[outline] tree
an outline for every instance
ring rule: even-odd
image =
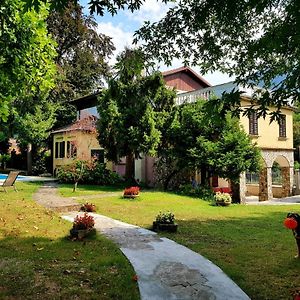
[[[201,184],[206,185],[210,176],[215,175],[237,182],[241,173],[245,171],[256,171],[260,163],[260,154],[258,148],[252,144],[250,139],[238,123],[237,118],[231,118],[230,115],[223,117],[211,111],[207,101],[198,101],[198,102],[177,107],[171,115],[171,123],[168,127],[165,138],[167,146],[160,149],[159,156],[169,168],[163,184],[166,190],[169,183],[173,176],[180,172],[188,170],[192,171],[201,170]]]
[[[163,116],[164,112],[170,107],[174,105],[175,92],[169,90],[165,87],[163,79],[160,73],[155,73],[148,76],[142,76],[142,72],[144,64],[144,58],[138,50],[131,50],[127,49],[118,57],[116,66],[117,72],[116,77],[109,81],[108,89],[100,96],[98,110],[100,117],[98,124],[99,140],[101,145],[107,150],[106,155],[107,159],[118,163],[121,157],[126,156],[126,179],[134,179],[134,159],[139,157],[142,154],[147,154],[154,155],[160,142],[161,135],[159,118]]]
[[[113,15],[117,14],[118,10],[122,10],[127,9],[132,12],[139,9],[146,0],[110,0],[106,1],[96,0],[89,0],[89,6],[91,14],[96,13],[102,16],[104,15],[105,11],[107,11]],[[60,11],[64,9],[68,4],[71,0],[62,0],[58,1],[54,0],[22,0],[25,2],[28,9],[34,7],[37,11],[42,3],[50,3],[51,10],[56,10]],[[72,0],[73,4],[78,4],[79,0]],[[169,0],[162,0],[162,2],[167,3]]]
[[[22,102],[23,107],[31,106],[30,99],[35,99],[44,95],[54,86],[54,80],[56,69],[53,60],[56,54],[54,41],[48,36],[46,26],[44,20],[47,15],[47,10],[45,5],[41,4],[40,9],[38,13],[33,10],[23,11],[24,3],[20,0],[2,0],[0,6],[0,47],[1,51],[0,56],[0,95],[1,99],[0,106],[0,120],[6,121],[9,115],[10,109],[12,103]]]
[[[257,85],[271,90],[271,93],[265,91],[257,100],[260,107],[258,111],[260,115],[265,115],[269,105],[276,104],[279,110],[291,100],[296,101],[300,94],[300,20],[299,16],[300,2],[296,0],[277,1],[273,0],[262,1],[258,0],[251,1],[211,0],[184,0],[176,3],[175,7],[171,8],[163,19],[156,23],[146,22],[142,28],[136,33],[136,41],[143,39],[146,43],[144,50],[151,56],[170,64],[173,58],[180,58],[187,64],[199,65],[203,73],[219,70],[236,76],[236,82],[243,84]],[[274,114],[274,118],[278,117],[278,112]]]
[[[278,119],[281,107],[288,104],[288,100],[294,101],[299,98],[300,72],[299,66],[300,48],[300,21],[299,16],[300,2],[296,0],[286,0],[282,1],[270,0],[265,1],[255,0],[251,1],[211,0],[182,0],[169,10],[166,16],[159,22],[152,24],[148,22],[137,32],[135,41],[142,40],[146,42],[145,50],[151,58],[157,58],[170,65],[173,58],[180,58],[187,64],[199,65],[202,72],[219,70],[236,76],[236,81],[243,84],[258,85],[273,92],[263,90],[263,95],[260,94],[257,100],[259,105],[258,114],[264,116],[268,113],[268,106],[276,105],[278,110],[271,114],[272,119]],[[138,10],[145,1],[141,0],[126,1],[118,0],[103,1],[97,0],[91,0],[89,4],[91,13],[97,13],[102,16],[106,10],[113,15],[121,9],[127,8],[131,11]],[[50,1],[53,9],[61,9],[66,6],[67,0],[60,1]],[[39,0],[24,0],[29,6],[39,7]],[[232,108],[237,104],[233,101]]]
[[[76,116],[76,112],[75,107],[70,104],[70,100],[94,92],[103,86],[103,78],[107,77],[109,73],[109,68],[107,60],[115,49],[110,37],[96,32],[97,24],[93,16],[87,16],[83,14],[82,8],[79,4],[75,4],[69,0],[64,11],[60,12],[52,11],[47,19],[48,29],[57,43],[56,49],[58,54],[55,60],[59,73],[56,83],[56,87],[52,91],[50,95],[50,99],[59,104],[57,116],[56,128],[65,125],[75,120]]]

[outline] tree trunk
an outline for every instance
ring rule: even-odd
[[[135,159],[133,153],[131,153],[126,156],[125,179],[129,181],[131,180],[135,180]]]
[[[32,173],[32,145],[33,144],[29,143],[27,145],[27,175],[31,175]]]
[[[209,182],[207,176],[207,169],[206,165],[201,165],[200,169],[201,175],[201,184],[202,186],[209,185]]]
[[[168,187],[169,183],[174,176],[179,172],[179,170],[175,170],[171,172],[164,181],[163,184],[163,190],[166,191]]]
[[[232,198],[232,202],[235,203],[239,203],[241,202],[240,195],[240,184],[238,183],[234,183],[236,182],[231,181]]]

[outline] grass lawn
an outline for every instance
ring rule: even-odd
[[[169,210],[173,212],[179,224],[179,232],[175,234],[163,234],[203,255],[219,266],[253,299],[292,299],[292,294],[300,288],[300,260],[293,259],[296,252],[296,244],[291,232],[283,227],[283,221],[287,213],[291,211],[300,212],[300,206],[255,206],[233,205],[226,207],[213,207],[207,202],[189,197],[168,193],[150,192],[142,192],[140,197],[134,200],[130,200],[119,197],[110,197],[89,200],[96,204],[99,213],[127,222],[145,227],[151,227],[152,222],[159,211],[165,211]]]
[[[17,183],[18,192],[14,192],[11,188],[8,193],[0,192],[0,299],[135,299],[139,299],[137,284],[132,279],[134,272],[129,263],[116,246],[111,242],[99,234],[84,241],[72,241],[66,238],[71,227],[71,223],[63,220],[55,213],[48,211],[35,203],[32,199],[32,195],[40,185],[33,183]]]
[[[124,188],[122,187],[118,188],[109,186],[89,185],[84,185],[78,184],[78,186],[75,193],[74,191],[73,193],[73,184],[60,184],[60,186],[59,191],[61,196],[66,197],[87,196],[98,194],[104,194],[114,192],[118,192],[122,193],[122,192]]]

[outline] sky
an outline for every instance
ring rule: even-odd
[[[116,55],[121,52],[124,48],[126,46],[130,47],[132,45],[133,35],[136,30],[140,28],[142,24],[146,21],[154,22],[159,20],[164,17],[170,6],[175,4],[167,4],[161,3],[156,0],[146,0],[142,7],[139,10],[132,13],[128,11],[119,11],[117,15],[113,16],[107,13],[102,17],[95,14],[94,16],[98,24],[97,31],[111,37],[116,49],[113,56],[110,61],[111,66],[114,64]],[[191,68],[205,78],[210,84],[215,85],[234,80],[226,74],[219,72],[215,72],[207,74],[203,74],[199,73],[199,68],[195,67]],[[167,67],[163,63],[159,64],[161,71],[164,71],[180,67],[184,64],[178,59],[174,59],[171,66]],[[84,9],[85,14],[89,14],[88,5],[88,0],[79,0]]]

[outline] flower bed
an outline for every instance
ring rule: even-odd
[[[70,231],[71,238],[81,240],[89,234],[95,231],[94,227],[95,223],[94,218],[86,213],[83,214],[85,215],[79,216],[77,215],[75,219],[74,220],[72,229]]]
[[[126,198],[134,198],[138,197],[140,192],[140,188],[136,186],[131,187],[127,188],[124,190],[123,197]]]

